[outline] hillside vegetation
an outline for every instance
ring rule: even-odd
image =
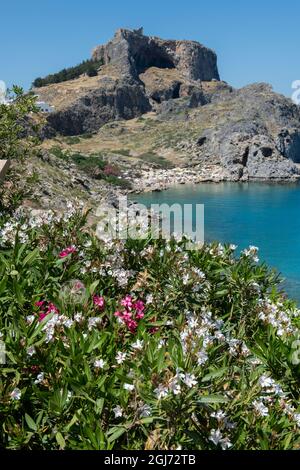
[[[75,66],[67,68],[65,68],[58,72],[53,74],[48,75],[44,78],[38,77],[33,82],[33,86],[39,88],[50,84],[59,83],[74,79],[79,77],[80,75],[85,74],[90,77],[96,76],[99,68],[103,63],[103,61],[97,61],[90,59],[91,60],[86,60]]]

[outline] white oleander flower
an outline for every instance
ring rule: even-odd
[[[262,401],[258,401],[256,399],[253,403],[253,406],[255,410],[260,416],[265,417],[269,415],[269,410],[264,404]]]
[[[83,319],[83,317],[82,313],[76,313],[74,316],[74,320],[76,323],[80,323]]]
[[[125,383],[123,387],[124,389],[129,391],[133,391],[135,387],[133,386],[135,385],[131,384]]]
[[[150,406],[147,404],[143,404],[139,409],[139,416],[140,418],[147,417],[151,416],[152,411],[151,406]]]
[[[26,317],[26,322],[31,325],[34,321],[36,317],[34,315],[30,315]]]
[[[11,393],[10,395],[12,400],[20,400],[21,398],[21,390],[19,388],[15,388]]]
[[[167,396],[169,391],[168,389],[169,388],[165,386],[160,384],[154,391],[155,395],[156,393],[156,398],[159,400],[166,397]]]
[[[213,429],[210,434],[209,440],[213,442],[216,446],[219,445],[221,445],[222,450],[225,450],[231,447],[232,447],[232,443],[230,441],[226,436],[225,439],[222,435],[221,431],[218,428],[217,430]]]
[[[205,364],[208,360],[209,359],[207,353],[205,351],[201,351],[197,353],[197,362],[199,366],[200,364],[200,366]]]
[[[143,348],[144,342],[145,341],[137,339],[137,341],[131,345],[133,349],[140,350],[144,349]]]
[[[103,369],[105,367],[106,363],[107,362],[102,359],[98,359],[100,360],[95,360],[94,363],[94,367],[98,369]]]
[[[114,409],[113,407],[113,411],[115,415],[115,418],[122,417],[123,413],[123,411],[121,407],[122,406],[117,405]]]
[[[186,386],[187,384],[187,387],[191,388],[196,385],[198,383],[194,374],[186,373],[187,374],[182,374],[180,375],[181,379]]]
[[[127,355],[127,353],[122,353],[124,352],[119,351],[116,356],[116,360],[118,364],[121,364],[125,362]]]
[[[44,373],[42,372],[43,373],[39,373],[37,376],[37,379],[33,382],[36,384],[40,384],[44,379]]]

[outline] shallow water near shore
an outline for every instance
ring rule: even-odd
[[[300,304],[300,184],[280,184],[258,183],[203,183],[196,185],[187,185],[177,186],[161,192],[146,193],[135,195],[131,198],[149,207],[152,204],[205,204],[205,242],[216,240],[222,243],[233,243],[238,245],[238,252],[250,245],[258,246],[260,250],[260,259],[278,270],[285,279],[283,286],[286,292]]]

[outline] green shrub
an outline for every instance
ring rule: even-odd
[[[175,166],[163,156],[160,156],[152,152],[147,152],[140,155],[139,154],[139,158],[150,163],[153,163],[161,168],[166,168],[164,169],[172,168]]]
[[[63,159],[67,158],[69,156],[58,146],[54,146],[49,149],[49,153],[53,155],[58,158]]]
[[[80,134],[80,138],[85,139],[89,139],[93,137],[93,133],[86,133],[81,135]]]
[[[106,176],[104,175],[103,179],[104,179],[109,183],[113,185],[118,186],[124,189],[131,189],[132,187],[131,183],[127,180],[122,178],[123,177],[119,177],[112,175]]]
[[[43,78],[39,77],[34,80],[33,85],[35,87],[42,87],[50,84],[63,82],[77,78],[81,75],[85,73],[89,76],[96,76],[98,72],[97,72],[100,66],[103,65],[103,61],[96,61],[92,60],[86,60],[75,66],[69,68],[65,68],[58,72],[54,74],[50,74]]]
[[[102,157],[100,156],[94,155],[86,156],[79,153],[75,153],[70,156],[73,161],[78,167],[80,169],[85,172],[91,176],[94,176],[98,174],[100,170],[104,170],[106,164]]]
[[[69,145],[73,145],[79,143],[80,143],[80,138],[77,136],[70,136],[65,138],[65,142]]]
[[[85,217],[70,207],[61,217],[50,214],[27,221],[19,211],[17,218],[8,220],[1,216],[0,285],[0,331],[2,344],[6,349],[6,363],[1,366],[0,387],[0,447],[12,449],[235,449],[298,449],[300,444],[299,371],[294,350],[299,331],[299,311],[277,291],[277,275],[264,265],[257,264],[257,250],[252,248],[235,257],[233,246],[208,245],[188,252],[183,242],[146,239],[118,241],[106,244],[94,237],[85,226]]]

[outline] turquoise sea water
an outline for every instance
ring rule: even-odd
[[[250,245],[258,246],[260,250],[260,258],[279,271],[286,280],[284,286],[289,295],[300,303],[300,185],[296,184],[236,183],[226,183],[214,184],[205,183],[197,185],[184,185],[160,192],[140,194],[133,199],[146,205],[166,203],[194,204],[205,204],[205,241],[209,242],[214,240],[237,244],[240,251]]]

